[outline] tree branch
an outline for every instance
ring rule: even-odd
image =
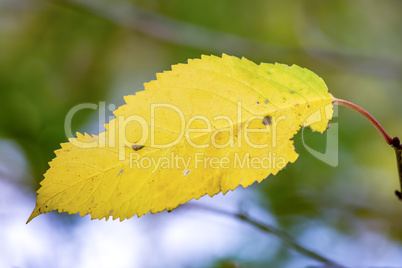
[[[235,213],[203,205],[193,203],[188,205],[183,205],[180,207],[188,207],[200,209],[208,211],[216,214],[230,217],[247,223],[255,227],[261,231],[265,233],[271,234],[275,236],[281,240],[285,244],[294,250],[310,258],[320,262],[324,264],[326,268],[342,268],[346,267],[340,264],[306,248],[298,243],[292,239],[289,235],[273,226],[263,223],[243,213]]]
[[[318,58],[321,62],[327,65],[334,65],[343,70],[369,74],[399,79],[402,71],[402,66],[399,61],[393,62],[382,58],[357,55],[349,52],[341,51],[334,51],[326,49],[313,49],[306,47],[305,48],[277,45],[270,43],[258,41],[192,24],[170,18],[149,10],[144,9],[125,2],[119,2],[113,1],[109,3],[103,2],[101,6],[97,1],[63,0],[53,0],[52,2],[72,9],[91,14],[120,26],[131,29],[161,41],[211,52],[219,54],[224,53],[252,58],[267,59],[290,59],[302,56],[313,56]]]
[[[111,22],[115,24],[138,32],[155,39],[174,44],[213,52],[221,54],[223,52],[230,54],[245,55],[263,56],[268,50],[270,54],[274,54],[278,57],[290,56],[300,54],[301,50],[294,48],[285,48],[282,46],[264,43],[235,35],[215,30],[173,19],[149,10],[141,8],[126,2],[118,2],[114,1],[109,4],[103,2],[101,6],[99,2],[93,1],[65,0],[54,0],[53,2],[68,8],[74,9],[88,13]]]

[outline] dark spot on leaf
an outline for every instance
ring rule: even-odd
[[[292,94],[296,92],[294,91],[293,89],[290,93]]]
[[[257,104],[260,104],[258,101]]]
[[[265,100],[265,103],[268,104],[270,102],[267,100]]]
[[[272,123],[272,117],[268,115],[264,117],[262,123],[267,126],[267,125],[271,125]]]
[[[132,149],[135,151],[137,151],[145,147],[142,145],[132,145]]]

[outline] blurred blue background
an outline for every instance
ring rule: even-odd
[[[143,83],[155,79],[155,74],[169,69],[171,65],[205,54],[243,56],[255,62],[276,62],[299,65],[310,69],[323,78],[334,96],[354,102],[370,111],[391,135],[402,135],[402,30],[402,1],[309,1],[167,0],[76,1],[0,0],[0,267],[308,267],[320,264],[291,250],[278,240],[234,219],[191,207],[192,203],[198,203],[234,211],[244,210],[252,216],[286,231],[297,241],[320,254],[346,265],[360,267],[402,267],[402,205],[392,192],[399,187],[394,152],[384,142],[371,124],[356,112],[340,106],[336,119],[339,127],[339,165],[332,168],[305,151],[300,134],[294,138],[300,158],[280,173],[246,189],[239,188],[223,196],[205,197],[170,213],[161,213],[123,221],[91,221],[89,217],[51,213],[39,216],[28,225],[24,225],[35,204],[36,192],[55,151],[66,138],[63,122],[68,111],[77,104],[106,102],[117,106],[123,104],[123,96],[143,89]],[[98,134],[98,113],[91,109],[78,112],[72,123],[74,130]],[[305,138],[306,143],[317,150],[325,151],[325,137],[311,132]]]

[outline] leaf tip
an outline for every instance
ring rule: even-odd
[[[40,214],[36,208],[35,208],[29,217],[26,223],[27,224]]]

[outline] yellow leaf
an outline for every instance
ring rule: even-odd
[[[310,71],[295,65],[269,64],[263,63],[257,65],[246,59],[223,55],[222,58],[214,56],[204,56],[200,59],[189,60],[187,64],[172,65],[172,70],[157,75],[157,79],[145,84],[145,90],[124,98],[126,103],[115,111],[115,118],[106,125],[106,131],[96,136],[78,134],[56,152],[56,158],[52,160],[39,189],[36,206],[28,222],[41,213],[52,211],[86,214],[99,219],[112,217],[122,220],[136,215],[141,216],[149,212],[169,211],[192,199],[197,199],[206,194],[212,196],[220,192],[224,194],[240,185],[247,187],[256,181],[260,182],[270,174],[275,174],[297,158],[292,139],[302,126],[309,126],[315,131],[323,132],[332,116],[332,97],[322,79]]]

